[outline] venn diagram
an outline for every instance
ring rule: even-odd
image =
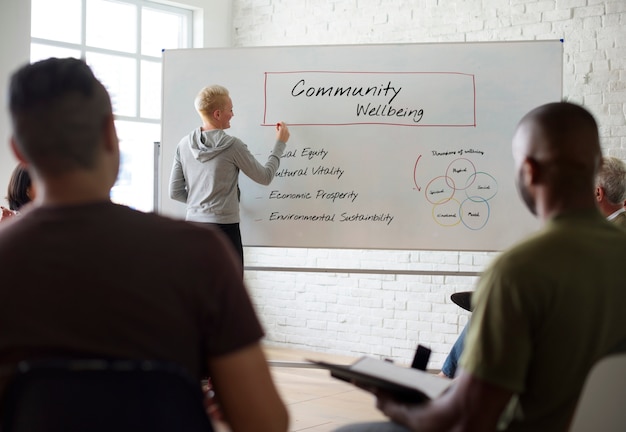
[[[433,178],[425,188],[426,199],[433,205],[432,216],[437,223],[443,226],[454,226],[462,223],[467,228],[473,230],[479,230],[487,224],[490,214],[490,208],[489,201],[497,194],[498,186],[494,177],[487,173],[476,170],[475,166],[469,159],[459,158],[452,161],[448,166],[444,175]]]

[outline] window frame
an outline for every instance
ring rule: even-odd
[[[135,87],[134,104],[134,115],[121,115],[114,112],[116,122],[133,123],[146,126],[160,127],[161,123],[162,109],[158,112],[147,110],[148,117],[142,111],[142,70],[143,62],[157,63],[161,72],[160,78],[162,79],[162,55],[142,54],[143,16],[144,10],[148,9],[175,14],[183,18],[182,23],[183,27],[182,36],[179,42],[182,48],[189,48],[193,47],[194,18],[192,9],[183,5],[179,6],[170,5],[148,0],[105,0],[115,3],[135,5],[136,26],[135,45],[134,53],[87,45],[87,5],[91,0],[80,0],[81,9],[80,20],[80,43],[66,42],[32,36],[32,28],[31,31],[30,46],[37,45],[45,47],[69,49],[79,53],[81,59],[88,59],[88,54],[104,54],[133,60],[135,65],[134,78]],[[152,207],[151,211],[157,211],[158,207],[159,185],[158,172],[154,171]],[[157,166],[159,145],[155,140],[154,147],[155,168]],[[159,100],[162,104],[162,92],[160,88]]]
[[[81,40],[80,44],[52,40],[43,38],[31,37],[31,44],[35,44],[54,47],[76,50],[80,52],[80,58],[85,59],[88,51],[94,53],[110,55],[134,59],[137,66],[135,72],[136,91],[135,100],[137,114],[133,116],[120,116],[116,114],[116,119],[157,124],[161,122],[160,115],[158,119],[142,117],[140,108],[141,100],[141,61],[147,61],[156,62],[162,65],[162,57],[142,54],[141,49],[143,8],[149,8],[177,14],[186,17],[186,39],[183,44],[187,47],[193,47],[193,10],[146,0],[108,0],[115,2],[135,5],[137,9],[136,46],[136,53],[131,53],[90,46],[86,45],[86,35],[87,13],[86,8],[88,0],[81,0]]]

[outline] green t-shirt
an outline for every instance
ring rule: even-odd
[[[597,209],[561,215],[548,222],[542,231],[498,257],[481,277],[473,298],[473,311],[461,364],[465,371],[488,382],[513,391],[518,398],[517,417],[509,424],[508,431],[566,431],[586,376],[593,364],[626,338],[626,233],[604,219]]]
[[[611,222],[624,229],[626,229],[626,212],[622,212],[612,219],[611,218]]]

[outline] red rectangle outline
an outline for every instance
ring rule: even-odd
[[[388,75],[397,74],[436,74],[459,75],[469,76],[472,78],[473,104],[473,124],[419,124],[415,125],[384,122],[361,122],[339,123],[289,123],[289,126],[339,126],[362,125],[384,125],[414,127],[476,127],[476,90],[475,75],[461,72],[367,72],[360,71],[356,72],[344,71],[327,71],[303,70],[300,71],[264,72],[264,98],[263,121],[261,126],[275,126],[275,123],[267,123],[267,85],[268,75],[277,74],[319,73],[332,74],[384,74]]]

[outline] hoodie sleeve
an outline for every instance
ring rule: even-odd
[[[170,198],[183,203],[186,203],[187,201],[188,192],[186,182],[183,171],[182,165],[180,159],[180,151],[179,147],[177,147],[171,172],[169,184],[169,194]]]
[[[263,185],[269,185],[280,165],[280,159],[287,144],[277,140],[265,164],[263,165],[257,161],[255,157],[251,153],[246,145],[240,140],[236,138],[236,152],[235,161],[240,170],[247,176],[254,181]]]

